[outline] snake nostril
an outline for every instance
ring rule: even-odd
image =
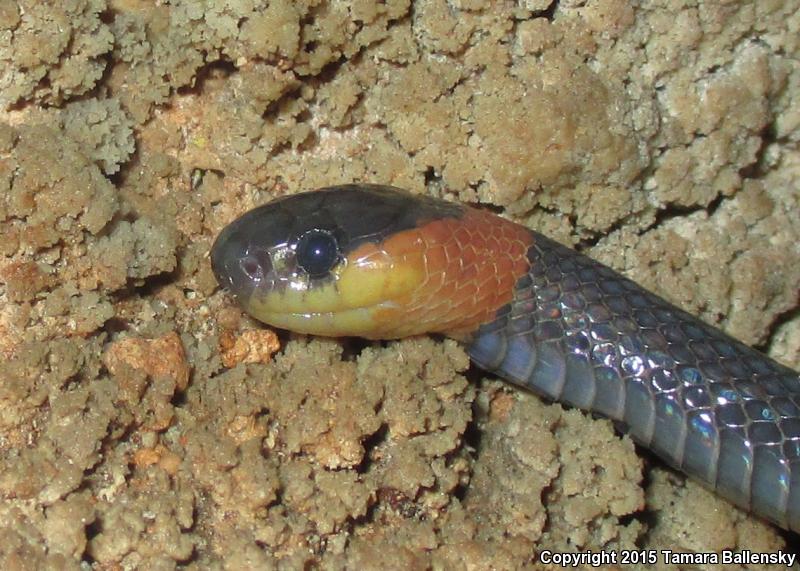
[[[268,277],[272,270],[272,261],[268,252],[261,249],[252,249],[240,258],[238,262],[239,268],[246,278],[257,284],[260,283]]]
[[[239,260],[239,266],[243,273],[250,279],[259,283],[264,277],[264,269],[258,259],[252,255],[247,255]]]

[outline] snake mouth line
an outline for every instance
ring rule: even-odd
[[[365,307],[325,312],[276,312],[258,316],[261,320],[266,319],[271,326],[299,333],[330,337],[354,337],[358,336],[370,339],[378,339],[387,337],[387,332],[380,328],[380,321],[375,315],[372,307]],[[365,330],[375,331],[375,335],[363,335]]]

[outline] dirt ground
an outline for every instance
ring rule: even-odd
[[[454,341],[426,338],[376,344],[308,338],[269,331],[243,314],[216,285],[206,256],[216,233],[236,216],[279,195],[352,181],[383,183],[475,204],[480,203],[595,257],[787,365],[800,366],[800,0],[564,0],[298,1],[0,0],[0,566],[4,569],[514,569],[535,567],[541,550],[776,551],[793,539],[686,481],[613,432],[611,424],[519,392],[470,368],[464,350]]]

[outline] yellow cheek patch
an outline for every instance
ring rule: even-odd
[[[288,281],[285,290],[263,291],[257,290],[245,304],[258,313],[282,312],[303,313],[334,312],[354,308],[366,307],[401,296],[418,287],[425,275],[424,257],[412,242],[407,250],[399,251],[394,247],[389,253],[379,244],[365,244],[354,251],[334,269],[332,278],[315,282],[306,282],[304,278],[299,278],[291,285]]]
[[[383,244],[363,244],[348,256],[345,266],[339,274],[335,284],[340,296],[340,307],[345,308],[368,307],[400,298],[416,290],[424,281],[426,273],[421,244],[417,243],[416,231],[401,232]]]
[[[245,310],[258,319],[274,326],[300,332],[330,336],[349,335],[380,338],[386,333],[375,315],[378,308],[390,309],[397,301],[409,297],[424,284],[426,276],[424,249],[416,229],[396,234],[380,244],[365,243],[353,251],[333,271],[332,279],[307,284],[300,281],[281,290],[255,291],[249,300],[240,300]]]

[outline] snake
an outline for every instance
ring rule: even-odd
[[[349,336],[377,340],[438,333],[462,342],[472,361],[483,370],[549,399],[611,419],[617,428],[670,465],[737,506],[788,530],[800,532],[800,375],[651,292],[612,269],[533,230],[483,209],[381,185],[349,184],[284,196],[245,213],[221,230],[209,254],[215,278],[248,315],[275,328],[328,337]]]

